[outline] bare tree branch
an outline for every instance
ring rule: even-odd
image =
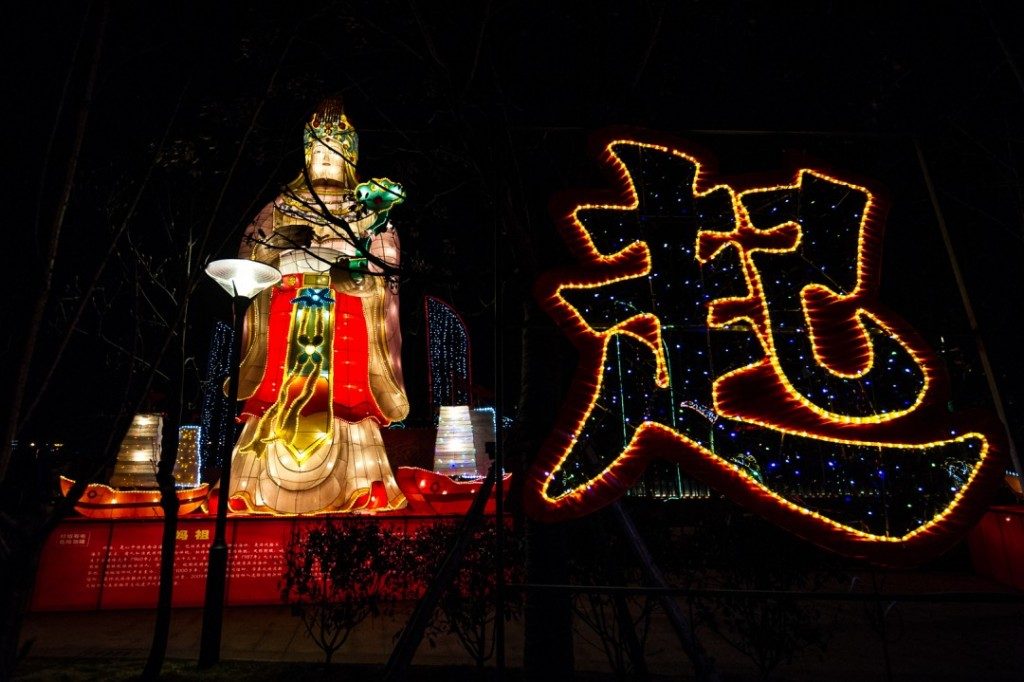
[[[84,94],[78,110],[74,138],[65,173],[62,189],[50,230],[42,288],[37,297],[32,316],[28,324],[24,347],[11,403],[11,409],[0,450],[0,481],[5,478],[12,454],[12,443],[17,433],[28,380],[43,318],[50,296],[56,264],[57,252],[64,220],[74,184],[78,163],[91,108],[104,41],[109,13],[109,4],[104,2],[98,25],[96,38]]]

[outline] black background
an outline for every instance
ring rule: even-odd
[[[553,192],[614,186],[591,152],[587,136],[604,126],[629,125],[669,133],[700,148],[722,177],[786,176],[809,162],[854,180],[869,179],[890,201],[881,300],[944,350],[962,405],[987,403],[988,393],[915,149],[916,139],[927,161],[1014,433],[1019,434],[1023,396],[1020,391],[1022,212],[1020,169],[1024,91],[1018,68],[1020,23],[995,3],[791,3],[651,2],[631,3],[482,2],[478,3],[370,2],[246,4],[216,3],[111,3],[74,186],[64,223],[50,304],[30,376],[28,400],[33,400],[69,318],[120,222],[129,225],[23,437],[88,445],[102,436],[137,381],[129,358],[152,356],[174,303],[164,290],[182,291],[187,275],[211,258],[233,256],[246,222],[300,169],[302,124],[321,97],[341,93],[361,139],[360,177],[386,176],[405,185],[409,199],[391,214],[402,236],[404,359],[413,411],[409,424],[429,424],[422,296],[433,294],[454,304],[472,327],[474,382],[483,401],[493,392],[495,366],[504,368],[509,409],[517,400],[521,303],[535,274],[568,261],[547,209]],[[17,9],[5,16],[5,255],[9,270],[0,334],[5,386],[12,386],[31,306],[40,288],[49,226],[53,220],[105,6],[97,2]],[[185,421],[195,420],[212,321],[228,316],[228,299],[210,282],[202,282],[190,305],[186,332],[164,363],[148,402],[158,410],[181,385]],[[495,281],[504,281],[506,342],[498,363],[494,351]],[[188,245],[211,226],[205,253]]]

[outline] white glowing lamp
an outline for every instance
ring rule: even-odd
[[[112,488],[156,488],[155,475],[160,458],[163,421],[162,415],[153,413],[134,414],[132,422],[122,441],[110,482]]]
[[[230,494],[231,468],[231,443],[225,442],[219,458],[221,466],[214,538],[210,548],[200,652],[200,667],[208,667],[218,661],[226,583],[228,548],[226,534],[227,501]],[[232,414],[236,414],[238,399],[239,362],[245,314],[253,297],[280,281],[283,276],[279,270],[268,265],[247,259],[223,259],[209,263],[204,271],[232,297],[233,338],[230,364],[233,368],[228,381],[228,399]]]
[[[435,446],[434,469],[435,473],[471,477],[479,476],[476,464],[476,450],[473,437],[472,422],[468,405],[460,406],[441,406],[439,410],[439,420]]]
[[[221,286],[231,297],[242,297],[250,299],[262,291],[280,281],[281,275],[280,271],[269,265],[255,261],[244,259],[221,259],[209,263],[204,271]]]

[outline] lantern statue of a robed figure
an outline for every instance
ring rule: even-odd
[[[284,514],[385,511],[405,507],[406,501],[394,479],[379,429],[406,417],[409,408],[402,375],[396,268],[399,264],[399,240],[387,214],[404,197],[400,186],[384,178],[357,183],[358,138],[337,99],[322,103],[305,128],[305,171],[259,213],[246,232],[239,255],[273,265],[282,272],[282,281],[256,298],[247,318],[239,388],[244,426],[233,455],[229,493],[232,510]]]

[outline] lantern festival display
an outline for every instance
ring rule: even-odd
[[[464,320],[451,305],[434,296],[427,296],[423,299],[427,324],[428,368],[429,390],[432,407],[435,411],[444,406],[472,404],[471,347],[469,332]]]
[[[1001,472],[1001,431],[989,414],[949,412],[949,385],[941,361],[913,329],[878,303],[883,222],[877,199],[867,188],[808,168],[782,182],[740,189],[707,181],[699,161],[680,144],[631,135],[609,135],[603,145],[606,161],[619,173],[619,192],[567,197],[555,214],[577,265],[542,276],[536,288],[539,301],[576,345],[581,359],[569,397],[525,484],[526,506],[535,517],[551,520],[582,516],[622,496],[656,457],[677,463],[683,471],[783,527],[837,552],[891,564],[916,562],[949,546],[971,523]]]
[[[496,440],[496,413],[494,408],[482,407],[470,410],[470,415],[475,452],[476,470],[478,476],[485,476],[491,461],[491,455],[488,451],[488,444],[494,444]]]
[[[476,444],[474,440],[473,423],[469,407],[465,405],[440,407],[434,457],[434,473],[463,477],[477,477]]]
[[[178,447],[174,470],[175,482],[178,487],[185,487],[199,485],[203,463],[203,455],[204,435],[201,425],[182,425],[179,429]]]
[[[259,213],[246,232],[239,256],[270,264],[282,271],[282,282],[258,295],[249,309],[239,381],[239,398],[244,400],[242,432],[234,449],[229,490],[232,510],[279,514],[396,510],[406,505],[387,458],[379,429],[405,417],[409,409],[402,376],[396,269],[399,264],[399,237],[387,218],[392,207],[404,199],[401,187],[385,178],[357,182],[358,137],[337,99],[323,102],[305,128],[305,164],[304,172]]]
[[[159,414],[144,414],[135,414],[119,449],[114,470],[110,480],[110,486],[119,488],[156,487],[155,475],[160,456],[163,425],[163,416]]]
[[[489,465],[486,443],[494,441],[493,408],[470,409],[473,400],[471,370],[471,347],[469,331],[465,322],[451,305],[434,296],[425,296],[430,393],[432,405],[437,415],[437,431],[434,455],[434,473],[462,478],[473,478],[485,476]]]
[[[140,413],[135,415],[120,445],[114,469],[108,485],[97,483],[88,484],[75,506],[76,511],[87,517],[109,519],[163,517],[156,475],[161,455],[164,415],[157,413]],[[208,496],[209,485],[200,481],[201,451],[199,447],[200,426],[184,425],[179,428],[178,448],[174,471],[179,506],[178,515],[184,515],[201,509]],[[61,476],[60,481],[62,494],[67,495],[74,485],[74,480]]]

